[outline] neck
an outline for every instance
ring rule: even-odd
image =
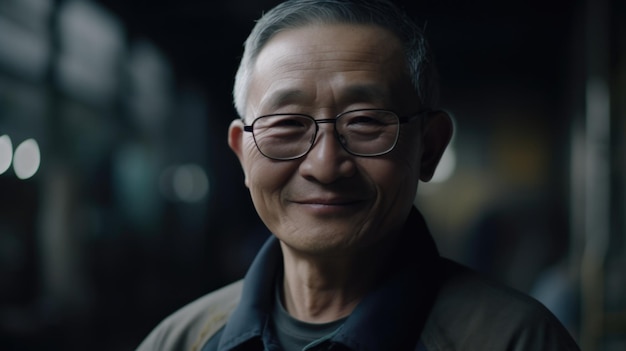
[[[375,249],[349,255],[326,256],[308,255],[295,251],[281,242],[284,262],[283,303],[290,315],[299,320],[312,323],[321,323],[330,322],[348,316],[354,309],[379,278],[386,260],[388,249],[381,250],[380,246]]]

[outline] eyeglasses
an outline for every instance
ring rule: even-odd
[[[323,123],[335,123],[334,133],[341,146],[349,153],[356,156],[369,157],[384,155],[392,150],[396,145],[399,136],[400,124],[411,122],[428,111],[421,112],[415,115],[400,118],[395,112],[379,109],[361,109],[344,112],[331,119],[316,119],[306,114],[274,114],[257,117],[251,125],[244,126],[244,131],[252,133],[256,146],[261,154],[273,160],[293,160],[304,156],[312,149],[319,129],[319,125]]]

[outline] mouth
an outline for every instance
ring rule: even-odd
[[[300,206],[309,211],[319,214],[340,214],[356,210],[362,207],[367,201],[363,199],[349,198],[308,198],[303,200],[291,201],[295,204]]]
[[[313,197],[309,198],[296,200],[292,201],[299,204],[308,205],[313,205],[336,206],[346,206],[358,203],[364,201],[364,200],[353,197]]]

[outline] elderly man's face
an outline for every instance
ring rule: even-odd
[[[289,161],[274,161],[263,156],[257,149],[251,133],[244,133],[242,121],[234,121],[229,131],[229,144],[240,160],[245,174],[245,181],[257,211],[266,225],[285,245],[301,253],[320,255],[346,254],[379,244],[401,228],[411,208],[423,164],[422,157],[423,151],[419,120],[402,125],[396,149],[386,155],[375,157],[356,157],[346,152],[335,138],[332,124],[321,124],[317,139],[311,151],[302,158]],[[391,110],[402,116],[417,113],[420,107],[406,70],[405,58],[400,42],[390,31],[374,26],[337,24],[333,25],[311,25],[278,33],[265,46],[258,57],[249,87],[245,123],[250,125],[257,116],[278,113],[298,113],[310,115],[317,119],[333,118],[338,114],[349,110],[374,108]]]

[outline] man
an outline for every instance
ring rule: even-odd
[[[243,281],[237,282],[191,303],[161,323],[140,346],[141,350],[562,350],[577,350],[576,344],[548,310],[530,298],[483,279],[463,267],[440,257],[420,213],[412,206],[419,179],[429,181],[452,134],[452,125],[447,114],[436,109],[436,81],[429,49],[420,30],[393,5],[385,1],[294,0],[279,5],[260,19],[247,41],[234,88],[235,105],[241,118],[232,122],[228,134],[228,143],[240,161],[256,211],[273,235],[262,248]]]

